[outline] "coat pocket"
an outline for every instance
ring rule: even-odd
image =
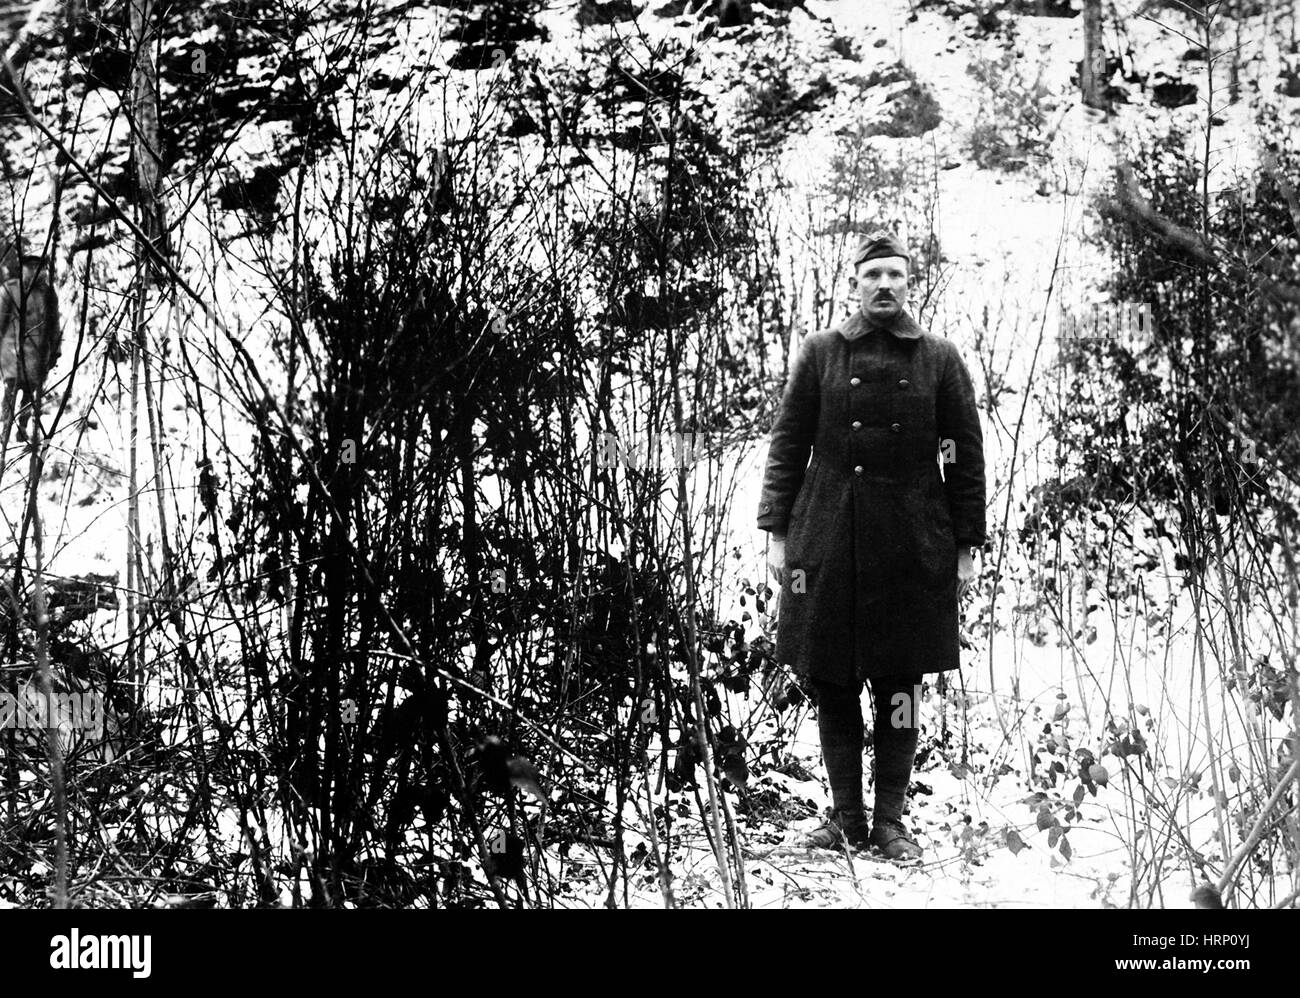
[[[934,571],[935,584],[941,586],[946,585],[950,578],[955,578],[957,562],[956,544],[947,496],[943,482],[937,477],[931,481],[928,491],[929,501],[929,514],[927,521]]]
[[[805,472],[804,478],[791,509],[790,524],[790,532],[793,533],[796,522],[802,521],[812,495],[813,495],[821,462],[815,452]]]
[[[816,515],[816,508],[810,509],[814,500],[821,462],[814,453],[792,507],[787,532],[787,558],[791,565],[806,563],[808,552],[808,544],[805,540],[810,512],[815,527]]]

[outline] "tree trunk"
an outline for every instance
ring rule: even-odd
[[[1106,110],[1110,107],[1104,92],[1106,77],[1106,55],[1102,40],[1102,16],[1100,0],[1085,0],[1083,14],[1084,36],[1084,51],[1080,76],[1083,101],[1086,106]]]
[[[142,227],[152,241],[156,243],[165,235],[165,220],[160,198],[161,160],[158,131],[157,79],[153,56],[154,38],[151,24],[153,0],[130,0],[129,30],[132,46],[131,114],[134,127],[132,133],[132,157],[139,203],[145,215]]]

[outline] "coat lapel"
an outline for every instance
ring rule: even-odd
[[[875,328],[887,328],[896,338],[912,340],[919,339],[923,333],[922,329],[906,310],[901,311],[892,324],[878,327],[867,321],[859,308],[835,328],[846,341],[851,342],[870,332]]]

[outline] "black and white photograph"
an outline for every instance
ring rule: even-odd
[[[880,931],[910,910],[951,910],[933,936],[992,940],[990,922],[959,910],[1008,909],[1005,933],[1125,925],[1069,973],[1151,984],[1172,969],[1229,983],[1264,968],[1271,917],[1200,916],[1199,909],[1295,910],[1300,897],[1300,1],[1267,0],[0,0],[0,924],[41,923],[31,966],[147,979],[167,928],[198,918],[251,941],[307,915],[182,916],[178,910],[860,909]],[[218,959],[191,937],[186,960]]]

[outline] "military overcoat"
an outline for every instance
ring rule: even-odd
[[[904,310],[887,326],[873,325],[859,310],[839,325],[807,335],[797,351],[771,433],[757,526],[786,535],[786,571],[779,598],[776,658],[804,677],[845,684],[882,675],[921,675],[959,667],[957,555],[960,546],[979,546],[985,543],[985,477],[981,427],[970,374],[954,344],[923,329]]]

